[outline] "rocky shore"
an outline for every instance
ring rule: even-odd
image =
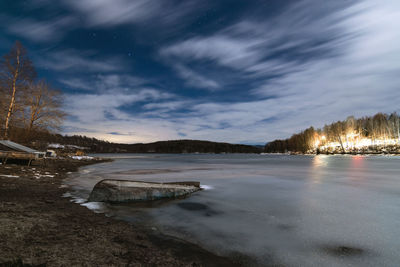
[[[81,166],[102,162],[98,160],[55,160],[49,162],[44,166],[0,165],[0,266],[237,266],[238,264],[229,259],[215,255],[193,244],[149,230],[143,227],[108,218],[102,214],[96,214],[84,207],[70,202],[70,199],[61,197],[67,190],[60,185],[67,173],[75,171]]]

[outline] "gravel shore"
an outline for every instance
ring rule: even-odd
[[[60,185],[67,173],[75,171],[81,166],[92,164],[101,161],[53,160],[45,166],[0,165],[0,266],[238,266],[233,260],[215,255],[193,244],[171,237],[149,231],[140,226],[109,218],[101,214],[96,214],[84,207],[70,202],[70,199],[61,197],[67,190]]]

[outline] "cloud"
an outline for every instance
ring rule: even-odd
[[[212,62],[222,68],[228,68],[242,73],[242,79],[249,81],[250,91],[255,100],[235,103],[206,103],[192,106],[193,113],[183,120],[181,125],[192,125],[184,132],[193,137],[210,136],[214,139],[221,140],[226,136],[232,141],[250,140],[259,141],[286,137],[311,125],[320,127],[335,120],[343,119],[352,114],[357,116],[370,115],[379,111],[388,112],[398,109],[397,101],[400,97],[398,86],[400,78],[397,74],[400,68],[400,32],[396,30],[396,25],[400,25],[400,4],[388,0],[378,4],[373,1],[360,1],[349,4],[341,1],[325,6],[314,1],[299,1],[274,18],[263,21],[246,18],[239,22],[209,36],[195,37],[162,48],[160,54],[179,64],[202,64]]]
[[[123,133],[119,132],[108,132],[110,133],[106,133],[112,135],[127,136],[131,136],[135,134],[134,132]]]
[[[67,94],[67,107],[72,118],[66,122],[70,133],[83,134],[118,142],[145,142],[158,140],[188,138],[235,142],[260,142],[286,137],[311,125],[319,127],[326,123],[345,118],[349,115],[363,116],[379,112],[389,112],[398,109],[400,57],[400,32],[396,29],[400,22],[400,4],[394,1],[385,0],[378,3],[372,0],[322,2],[314,0],[293,1],[272,16],[265,16],[260,12],[246,13],[234,23],[212,32],[203,31],[201,35],[181,34],[159,49],[159,59],[183,79],[187,88],[181,96],[169,93],[179,91],[164,84],[164,90],[149,88],[147,79],[124,74],[130,72],[122,59],[111,57],[97,57],[95,53],[72,50],[52,52],[39,61],[42,66],[67,74],[72,78],[59,80],[64,84],[87,92],[76,94]],[[121,25],[166,24],[179,21],[192,11],[192,5],[173,14],[170,4],[151,1],[73,1],[64,2],[81,17],[87,27],[110,27]],[[187,92],[193,88],[208,89],[203,91]],[[87,76],[74,76],[84,70]]]
[[[87,52],[74,50],[63,50],[52,52],[48,52],[43,56],[37,57],[36,61],[40,67],[57,71],[69,72],[76,73],[105,72],[109,72],[118,71],[123,69],[126,71],[128,70],[122,60],[116,57],[111,57],[99,59],[97,55],[91,52]]]
[[[196,1],[168,1],[146,0],[116,0],[112,1],[102,0],[89,0],[85,1],[77,0],[63,0],[64,5],[78,13],[83,19],[89,27],[97,26],[106,27],[112,27],[117,25],[132,24],[154,23],[160,25],[173,23],[185,16],[186,16],[200,6]]]
[[[254,48],[261,42],[257,39],[249,40],[235,38],[222,34],[217,34],[210,37],[195,37],[171,46],[166,47],[161,50],[161,55],[169,57],[181,58],[183,61],[204,60],[209,60],[215,62],[220,65],[230,68],[242,68],[245,66],[249,66],[257,62],[261,55]]]
[[[7,29],[9,32],[34,42],[42,42],[57,41],[61,39],[65,34],[67,32],[72,29],[75,23],[75,19],[70,16],[64,16],[55,18],[45,21],[40,21],[30,18],[25,18],[23,19],[19,18],[3,17],[2,21],[7,21]]]
[[[148,120],[139,116],[121,110],[122,106],[138,104],[143,101],[158,101],[171,98],[172,95],[152,89],[143,89],[133,94],[128,94],[120,92],[107,93],[103,94],[88,94],[66,95],[67,102],[66,109],[70,115],[76,119],[66,121],[66,126],[70,129],[69,134],[78,134],[89,135],[98,138],[116,142],[126,142],[130,143],[157,140],[168,135],[173,136],[173,131],[171,128],[171,124],[160,119],[156,119]],[[86,128],[81,129],[83,123]]]
[[[219,78],[211,80],[217,84],[223,84],[232,83],[232,78],[241,79],[242,84],[246,80],[249,87],[263,79],[269,79],[275,76],[281,76],[302,70],[304,64],[315,59],[330,58],[339,53],[335,46],[341,45],[348,40],[344,32],[344,26],[337,22],[349,15],[344,14],[351,5],[339,1],[335,4],[322,5],[309,0],[303,0],[291,5],[281,13],[267,19],[258,16],[246,17],[235,23],[210,35],[197,36],[162,47],[159,52],[169,65],[173,66],[179,76],[185,79],[188,86],[196,84],[194,75],[190,75],[187,65],[206,65],[211,67],[203,68],[201,72],[194,73],[199,77],[209,77],[216,76]],[[216,75],[227,71],[231,71],[231,75]],[[209,85],[209,89],[216,89]]]
[[[78,78],[74,78],[66,79],[63,78],[58,81],[69,88],[77,89],[86,90],[95,90],[96,88],[92,83],[82,79]]]
[[[126,105],[132,105],[144,101],[158,101],[174,97],[172,94],[149,88],[135,88],[131,94],[117,88],[111,88],[103,92],[92,93],[90,94],[85,93],[71,94],[66,94],[66,112],[81,122],[85,123],[90,121],[94,123],[108,120],[105,116],[111,115],[117,119],[130,119],[130,113],[121,111],[120,108]]]
[[[117,90],[121,91],[125,89],[130,90],[130,88],[135,88],[139,86],[147,83],[147,81],[142,78],[126,74],[105,73],[105,74],[90,75],[89,77],[82,77],[78,78],[74,76],[68,79],[62,78],[58,81],[70,88],[75,89],[91,91],[95,91],[99,93],[111,90]]]
[[[215,90],[221,87],[219,83],[216,81],[212,79],[203,76],[188,68],[181,64],[176,64],[174,67],[180,77],[181,77],[186,81],[186,85],[193,88],[202,88],[207,89],[211,91]]]
[[[174,99],[174,101],[151,103],[146,104],[142,107],[146,110],[156,110],[156,112],[160,112],[160,110],[166,111],[170,111],[177,110],[186,106],[190,105],[191,103],[190,101],[186,101],[180,100],[182,101],[175,101]]]

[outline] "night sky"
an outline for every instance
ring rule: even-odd
[[[22,1],[1,0],[0,5],[0,53],[5,54],[16,40],[20,40],[28,50],[40,76],[65,93],[65,109],[69,115],[64,124],[63,133],[85,135],[111,141],[130,143],[177,139],[197,139],[252,144],[262,144],[277,138],[285,138],[312,125],[319,127],[351,115],[358,117],[381,112],[391,112],[400,110],[400,0],[331,0],[212,1],[204,0],[188,1],[162,0],[30,0]]]

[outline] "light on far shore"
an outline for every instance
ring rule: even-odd
[[[347,150],[358,149],[366,149],[372,146],[383,146],[398,145],[400,144],[400,140],[396,138],[397,139],[392,139],[383,137],[373,138],[375,139],[362,137],[357,133],[353,132],[347,134],[344,136],[339,136],[335,139],[342,140],[340,141],[326,142],[326,136],[324,135],[316,138],[315,145],[315,149],[325,150],[329,150],[343,147],[343,148]]]

